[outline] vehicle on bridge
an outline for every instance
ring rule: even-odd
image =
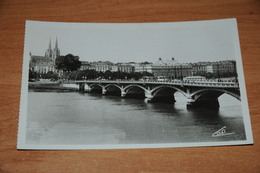
[[[156,79],[156,77],[152,76],[144,76],[139,80],[144,81],[155,81]]]
[[[163,82],[168,80],[168,77],[164,76],[157,76],[156,79],[158,82]]]
[[[202,76],[187,76],[189,77],[185,77],[184,76],[183,81],[202,81],[206,80],[206,77]]]

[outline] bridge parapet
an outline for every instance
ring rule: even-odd
[[[217,82],[206,82],[208,83],[202,82],[196,82],[192,83],[183,83],[183,85],[187,86],[191,86],[206,87],[219,87],[224,88],[222,87],[229,88],[239,88],[239,87],[238,83],[233,83]]]
[[[239,88],[239,84],[236,82],[225,82],[199,81],[183,81],[179,80],[159,81],[143,81],[125,80],[82,80],[78,81],[73,81],[70,83],[90,83],[109,84],[111,83],[116,84],[157,84],[155,85],[162,84],[166,84],[184,86],[190,86],[205,87],[209,87],[234,88]]]

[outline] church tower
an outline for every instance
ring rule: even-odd
[[[60,51],[58,47],[58,42],[56,37],[56,41],[55,46],[53,50],[52,59],[53,61],[57,60],[55,59],[60,56]]]
[[[46,51],[45,53],[45,57],[52,57],[52,51],[51,44],[51,40],[50,38],[49,47]]]
[[[57,60],[55,59],[60,56],[60,51],[58,47],[58,41],[56,37],[56,41],[54,49],[52,51],[51,40],[50,38],[49,46],[45,53],[45,57],[47,57],[51,58],[52,62],[53,61]]]

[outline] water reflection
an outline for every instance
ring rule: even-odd
[[[146,103],[142,100],[94,94],[81,93],[29,92],[28,99],[27,134],[26,138],[28,143],[53,144],[138,144],[161,143],[198,142],[244,140],[245,136],[242,115],[241,106],[239,102],[230,102],[230,96],[225,96],[220,102],[226,102],[225,105],[218,110],[198,109],[186,109],[186,100],[183,96],[176,93],[175,97],[177,101],[175,104],[157,103]],[[225,129],[230,132],[236,132],[233,135],[215,138],[211,135],[224,126],[228,127]]]

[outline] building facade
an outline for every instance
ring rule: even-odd
[[[95,66],[95,70],[98,72],[105,72],[109,70],[110,72],[112,69],[113,63],[109,62],[98,61],[97,63],[96,61],[93,65]]]
[[[134,66],[131,65],[126,63],[120,63],[116,64],[116,65],[118,69],[118,71],[123,72],[129,73],[134,72]]]
[[[163,61],[160,57],[159,60],[155,62],[152,66],[152,72],[155,77],[163,76],[169,79],[183,79],[184,77],[191,76],[192,74],[192,67],[190,64],[186,63],[179,63],[172,58],[173,59],[169,60]]]
[[[213,73],[236,73],[236,61],[228,60],[224,61],[222,61],[214,62],[212,63]]]
[[[134,68],[135,72],[141,72],[139,73],[147,72],[152,73],[152,63],[142,64],[144,63],[139,63],[135,65]]]
[[[236,61],[232,60],[223,60],[225,61],[207,62],[203,62],[193,63],[189,64],[192,66],[192,74],[195,75],[204,75],[208,73],[214,74],[216,76],[226,74],[226,75],[231,74],[236,74]]]

